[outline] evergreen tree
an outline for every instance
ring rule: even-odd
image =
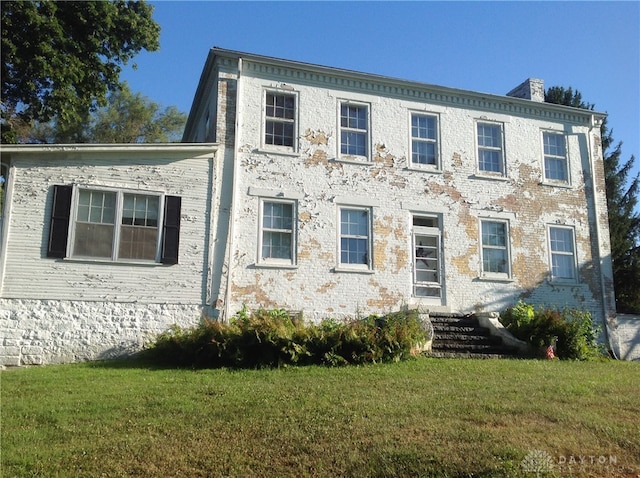
[[[613,132],[608,130],[606,118],[601,125],[601,135],[603,152],[611,250],[617,311],[623,313],[640,313],[640,215],[637,211],[640,182],[640,174],[630,178],[635,159],[632,155],[629,160],[621,164],[622,141],[614,145]],[[546,102],[593,110],[594,105],[583,102],[580,92],[571,88],[551,87],[544,93]]]

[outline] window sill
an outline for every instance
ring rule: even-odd
[[[373,274],[376,272],[372,269],[368,268],[359,268],[344,266],[338,266],[340,267],[335,267],[332,271],[332,272],[337,273],[350,273],[369,274]]]
[[[271,154],[283,156],[294,157],[300,157],[300,153],[296,151],[290,150],[281,149],[273,148],[273,149],[266,147],[261,147],[256,150],[257,153],[264,154]]]
[[[341,156],[333,160],[341,163],[353,164],[366,165],[370,166],[373,164],[369,158],[364,156]]]
[[[558,188],[569,189],[573,189],[573,187],[570,183],[566,182],[559,181],[555,182],[556,181],[543,180],[540,184],[544,186],[554,187]]]
[[[477,281],[488,282],[497,282],[510,283],[515,282],[515,279],[504,274],[482,274],[477,277]]]
[[[299,269],[297,264],[288,263],[266,262],[258,262],[254,264],[254,268],[273,269]]]
[[[552,286],[567,287],[580,287],[584,284],[582,284],[576,280],[575,280],[552,279],[547,282]]]
[[[423,167],[419,166],[407,166],[403,169],[410,171],[413,171],[425,173],[438,174],[443,174],[444,172],[443,170],[438,168],[434,166],[430,167],[426,166]]]
[[[497,174],[481,173],[476,173],[471,176],[472,179],[488,180],[499,181],[507,182],[510,179],[506,176]]]
[[[95,258],[87,258],[69,257],[65,257],[62,261],[74,263],[99,264],[104,264],[120,266],[136,266],[151,267],[162,266],[175,265],[173,264],[164,264],[160,262],[150,261],[122,260],[114,260]]]

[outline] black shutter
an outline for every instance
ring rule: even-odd
[[[64,258],[66,254],[71,206],[72,186],[54,185],[51,219],[47,252],[47,257],[54,258]]]
[[[161,262],[165,264],[178,264],[178,258],[181,206],[181,197],[175,196],[166,196],[164,204],[164,218],[162,244],[162,249]]]

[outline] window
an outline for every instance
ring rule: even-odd
[[[413,216],[413,289],[415,297],[436,298],[440,298],[442,290],[441,275],[441,232],[438,217]]]
[[[370,209],[366,208],[340,208],[340,265],[370,268],[371,262],[370,245]]]
[[[368,110],[367,105],[347,103],[341,103],[340,108],[340,148],[341,155],[360,156],[368,156]]]
[[[438,149],[437,128],[437,117],[432,115],[411,114],[411,142],[412,158],[411,160],[413,165],[428,165],[437,166]]]
[[[265,144],[268,145],[294,147],[295,137],[295,110],[296,100],[295,95],[270,92],[266,92],[265,121]]]
[[[484,172],[504,174],[503,163],[502,128],[500,124],[486,123],[477,123],[477,133],[479,170]]]
[[[482,255],[482,271],[484,275],[500,275],[508,277],[510,273],[509,268],[508,231],[508,224],[504,221],[482,220],[481,225]]]
[[[549,227],[549,236],[551,256],[551,274],[552,280],[575,282],[577,278],[576,269],[576,261],[573,229],[565,227]]]
[[[115,261],[137,261],[162,262],[166,264],[175,264],[178,260],[178,248],[181,198],[174,196],[164,196],[159,193],[136,192],[119,190],[64,186],[55,186],[54,189],[50,230],[47,256],[61,258],[68,257],[101,259]]]
[[[262,216],[260,254],[260,262],[265,262],[293,264],[295,259],[294,255],[295,245],[294,223],[295,211],[295,202],[290,202],[266,200],[262,202]]]
[[[545,180],[567,183],[569,182],[568,168],[565,141],[565,137],[562,133],[543,132],[544,168]]]

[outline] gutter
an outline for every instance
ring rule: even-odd
[[[594,210],[594,223],[596,238],[596,243],[599,267],[600,284],[602,295],[601,305],[603,312],[605,339],[614,358],[618,359],[615,353],[615,350],[611,341],[611,335],[609,331],[609,326],[606,301],[607,301],[605,280],[603,268],[602,250],[601,243],[601,233],[599,223],[600,215],[596,196],[595,159],[592,143],[593,139],[593,131],[597,124],[594,113],[592,114],[589,129],[588,148],[590,159],[592,191]],[[614,296],[614,311],[615,309],[615,293],[613,290]],[[606,189],[605,191],[605,201],[606,199]]]
[[[236,89],[236,111],[234,127],[233,175],[232,180],[232,193],[231,202],[229,210],[229,238],[228,242],[229,246],[227,260],[228,267],[227,280],[225,296],[225,301],[222,321],[228,321],[232,314],[230,309],[233,268],[232,263],[235,246],[235,215],[237,200],[237,187],[239,172],[239,162],[238,158],[241,117],[241,94],[242,90],[241,85],[243,63],[242,58],[238,58]]]

